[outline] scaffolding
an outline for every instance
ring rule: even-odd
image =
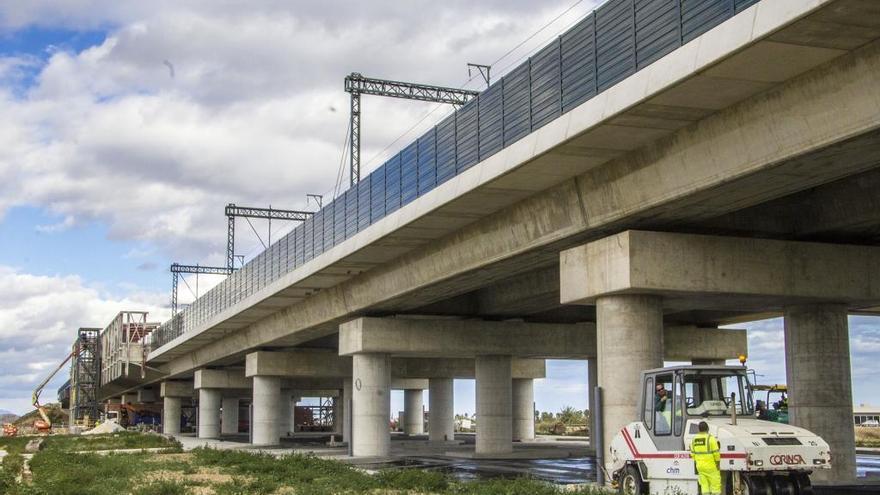
[[[144,344],[144,338],[158,328],[158,323],[147,322],[148,313],[141,311],[122,311],[114,319],[100,334],[100,361],[101,377],[100,384],[105,385],[121,378],[129,378],[130,370],[133,365],[140,368],[140,375],[132,378],[140,379],[145,377],[146,371],[145,367],[147,348]]]
[[[71,424],[87,427],[92,427],[99,414],[98,392],[100,385],[99,381],[101,368],[99,339],[100,335],[100,328],[80,328],[77,332],[77,338],[73,345],[72,353],[70,387],[70,403],[69,407]]]

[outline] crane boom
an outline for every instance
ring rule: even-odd
[[[32,395],[32,401],[33,405],[37,410],[44,422],[42,425],[38,425],[38,429],[47,431],[51,428],[52,422],[39,402],[39,397],[43,389],[54,377],[70,360],[75,353],[71,352],[65,358],[35,389]]]

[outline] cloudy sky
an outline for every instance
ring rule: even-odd
[[[170,278],[166,268],[172,261],[222,265],[225,251],[225,203],[305,209],[307,192],[331,197],[337,192],[348,117],[348,96],[343,90],[343,76],[354,71],[373,76],[473,88],[483,86],[478,77],[469,81],[466,62],[491,63],[496,78],[590,11],[596,0],[576,0],[379,1],[170,1],[33,0],[0,4],[0,295],[0,409],[27,412],[31,389],[66,353],[79,326],[105,326],[120,309],[146,309],[157,321],[167,318]],[[363,157],[367,172],[442,118],[449,108],[396,100],[365,98],[363,104]],[[557,410],[566,405],[584,408],[585,362],[551,362],[548,377],[536,386],[538,409]],[[856,402],[871,402],[879,390],[867,380],[880,360],[880,329],[875,319],[852,319]],[[772,381],[783,381],[781,322],[771,320],[751,325],[752,362]],[[259,237],[241,226],[236,252],[250,258],[261,249]],[[458,382],[456,410],[473,412],[473,382]],[[181,288],[182,303],[192,298],[196,280]],[[218,281],[204,276],[199,281],[200,293]],[[54,380],[45,393],[49,399],[63,380]],[[273,238],[289,227],[275,223]],[[265,242],[267,226],[254,224]],[[392,410],[399,410],[401,398],[395,393]]]

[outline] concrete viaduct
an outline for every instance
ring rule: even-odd
[[[407,415],[422,408],[421,389],[430,390],[430,440],[452,439],[452,378],[476,378],[478,424],[475,456],[510,453],[513,441],[532,439],[533,379],[544,377],[544,358],[590,360],[589,380],[605,389],[605,442],[624,424],[635,419],[640,370],[662,366],[664,360],[718,362],[746,351],[745,332],[717,327],[774,315],[785,318],[785,356],[792,422],[816,432],[832,444],[835,468],[827,477],[843,481],[855,477],[851,381],[847,315],[880,310],[880,7],[873,0],[767,0],[759,1],[279,278],[253,295],[205,319],[201,324],[151,349],[146,362],[156,372],[126,393],[151,386],[164,401],[165,418],[179,417],[180,399],[198,397],[200,437],[216,437],[237,422],[235,400],[253,397],[253,443],[274,445],[289,426],[290,398],[315,389],[336,391],[342,417],[351,414],[352,431],[341,431],[356,456],[388,455],[389,390],[405,388]],[[407,433],[421,433],[421,421],[408,420]],[[164,425],[174,432],[174,418]]]

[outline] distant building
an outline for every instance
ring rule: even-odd
[[[854,407],[854,421],[856,426],[880,426],[880,406],[874,406],[862,404]]]

